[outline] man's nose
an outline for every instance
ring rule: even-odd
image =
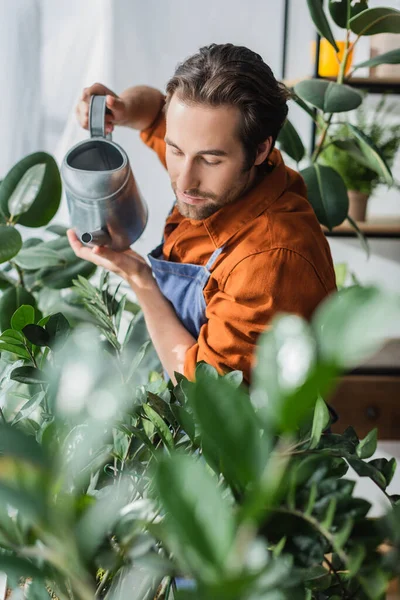
[[[196,189],[200,187],[200,183],[199,178],[193,163],[188,163],[184,165],[183,164],[178,177],[177,182],[177,187],[179,191],[184,192],[188,190]]]

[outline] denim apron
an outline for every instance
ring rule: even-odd
[[[158,286],[162,293],[172,304],[178,317],[187,330],[197,339],[202,325],[206,322],[206,303],[203,294],[203,290],[209,279],[212,267],[225,247],[217,248],[213,253],[205,266],[187,263],[177,263],[162,259],[163,242],[148,255],[148,257]]]

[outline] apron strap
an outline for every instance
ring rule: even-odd
[[[214,251],[206,265],[206,269],[209,270],[210,270],[220,255],[224,249],[224,246],[223,246],[219,248],[218,248]]]

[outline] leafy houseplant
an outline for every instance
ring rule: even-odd
[[[293,99],[315,122],[320,134],[315,150],[307,157],[304,145],[296,130],[290,121],[286,122],[278,138],[281,149],[297,162],[308,159],[309,165],[300,171],[307,185],[309,198],[320,222],[330,229],[340,224],[347,218],[360,237],[359,227],[348,213],[348,196],[345,182],[339,171],[323,162],[323,156],[327,147],[335,146],[345,153],[349,161],[356,161],[364,167],[366,166],[378,175],[379,179],[389,186],[393,185],[393,178],[388,164],[383,153],[376,145],[373,139],[357,126],[349,123],[346,132],[341,131],[339,137],[335,130],[334,117],[339,114],[346,113],[359,107],[363,100],[362,94],[351,87],[351,77],[360,67],[370,67],[382,64],[400,64],[400,49],[390,51],[365,62],[354,65],[349,74],[345,75],[348,58],[361,37],[382,33],[400,33],[400,11],[390,7],[369,8],[367,0],[356,2],[349,0],[331,0],[327,2],[329,13],[335,24],[344,30],[345,46],[339,60],[339,50],[333,35],[321,0],[306,0],[313,21],[319,34],[331,44],[337,54],[339,65],[339,72],[336,82],[321,78],[301,81],[293,87]]]
[[[96,271],[94,266],[77,258],[70,247],[66,235],[66,228],[58,225],[49,225],[48,231],[54,234],[54,238],[44,242],[42,237],[29,237],[23,242],[19,228],[19,224],[32,229],[47,226],[57,212],[61,196],[61,182],[58,167],[53,157],[43,152],[38,152],[24,158],[13,167],[0,184],[0,330],[3,331],[9,327],[12,314],[22,304],[34,306],[37,318],[41,315],[40,308],[60,307],[72,317],[79,320],[79,309],[68,304],[68,295],[61,291],[72,287],[72,280],[80,274],[88,278]]]
[[[348,150],[340,148],[341,138],[345,143],[345,148],[349,149],[346,140],[351,132],[347,122],[342,122],[335,127],[335,134],[336,142],[326,146],[321,155],[324,164],[332,167],[341,175],[348,191],[349,199],[349,214],[356,222],[365,220],[367,201],[376,186],[386,182],[380,178],[379,174],[368,166],[368,162],[362,160],[362,156],[359,156],[357,147],[354,147],[354,154],[358,155],[358,160],[349,160]],[[369,136],[382,155],[389,167],[392,167],[395,157],[400,145],[400,124],[389,124],[385,118],[393,111],[395,105],[387,106],[386,98],[383,96],[369,120],[362,105],[357,111],[356,124],[359,129]],[[400,184],[395,183],[398,189]]]
[[[281,315],[260,338],[251,391],[241,388],[241,373],[233,372],[221,377],[206,363],[198,364],[195,384],[180,375],[175,388],[146,367],[146,383],[140,373],[148,344],[137,314],[126,336],[120,330],[124,299],[110,296],[107,277],[103,275],[99,289],[80,276],[76,289],[96,320],[97,328],[79,327],[72,331],[63,315],[58,314],[36,321],[34,308],[22,305],[11,318],[11,327],[1,335],[1,343],[14,346],[2,351],[0,450],[0,570],[7,572],[9,588],[25,587],[28,600],[56,597],[61,600],[126,599],[276,600],[383,599],[389,581],[400,573],[400,498],[387,490],[396,468],[395,460],[370,459],[376,447],[376,429],[361,441],[352,427],[341,434],[326,433],[330,418],[323,397],[333,388],[339,372],[362,361],[383,340],[385,326],[399,315],[398,299],[377,290],[354,286],[330,298],[319,310],[310,325],[297,316]],[[391,505],[380,519],[368,518],[369,502],[353,496],[354,483],[345,477],[348,465],[374,482]],[[134,358],[126,354],[131,336],[139,346]],[[390,552],[380,552],[383,541]]]

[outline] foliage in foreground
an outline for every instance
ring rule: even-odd
[[[2,349],[0,455],[0,569],[8,574],[10,588],[29,578],[28,599],[49,598],[49,590],[61,599],[121,598],[144,599],[176,597],[219,600],[364,598],[374,600],[382,599],[390,579],[398,573],[400,536],[399,497],[387,491],[396,467],[395,460],[371,459],[376,447],[376,430],[360,441],[351,427],[341,435],[326,432],[330,419],[324,400],[340,370],[353,367],[371,353],[385,336],[385,328],[400,313],[399,299],[373,289],[347,288],[324,303],[310,325],[295,315],[282,315],[260,339],[251,390],[244,389],[239,371],[221,377],[207,364],[198,364],[195,384],[178,375],[175,387],[145,365],[149,346],[139,313],[126,336],[120,330],[121,300],[114,299],[114,310],[110,312],[107,277],[103,277],[99,291],[82,278],[76,286],[98,326],[72,329],[60,313],[35,323],[34,310],[24,305],[13,316],[10,329],[1,335]],[[369,501],[353,495],[354,482],[345,477],[350,465],[359,475],[371,478],[389,502],[385,517],[368,519]],[[135,338],[135,357],[122,340]],[[390,552],[380,551],[385,541]]]

